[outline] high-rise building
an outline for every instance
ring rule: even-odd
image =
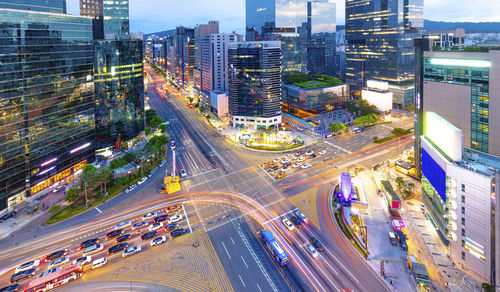
[[[295,72],[316,72],[320,74],[335,75],[335,54],[336,8],[335,3],[325,0],[264,0],[246,0],[246,37],[248,41],[261,40],[277,40],[281,41],[283,61],[283,73],[287,74]]]
[[[442,49],[460,49],[464,47],[465,30],[461,28],[451,30],[427,31],[423,31],[422,34],[423,36],[427,36],[431,44],[431,48]]]
[[[238,127],[244,127],[261,129],[265,129],[271,126],[279,127],[281,120],[281,109],[280,105],[281,93],[281,55],[280,42],[276,41],[263,41],[261,42],[233,42],[229,43],[228,53],[229,71],[229,112],[231,116],[231,125]]]
[[[209,21],[208,24],[198,24],[195,28],[195,66],[197,69],[201,69],[201,61],[202,47],[201,49],[202,43],[202,38],[206,35],[214,34],[218,34],[219,32],[219,22],[217,21]]]
[[[94,45],[94,79],[96,99],[96,138],[99,146],[104,147],[114,145],[118,142],[131,140],[140,134],[144,129],[144,93],[143,70],[143,46],[142,35],[125,35],[120,38],[96,41]]]
[[[201,88],[203,92],[205,92],[203,100],[204,104],[210,104],[208,98],[211,90],[218,90],[224,92],[228,91],[228,47],[229,43],[238,41],[237,35],[233,34],[212,34],[210,35],[204,35],[202,42],[202,53],[201,72],[202,76],[201,83]]]
[[[129,0],[103,0],[103,4],[102,6],[103,10],[104,28],[104,35],[107,39],[106,35],[111,35],[128,34],[130,30],[129,27]]]
[[[176,28],[176,31],[174,37],[174,62],[173,69],[174,73],[173,76],[177,83],[185,87],[191,84],[192,78],[192,71],[195,66],[195,50],[194,33],[194,29],[180,26]]]
[[[46,12],[55,13],[66,14],[66,0],[47,0],[43,1],[37,0],[2,0],[0,3],[0,7],[6,9],[25,10],[41,12]]]
[[[400,87],[398,92],[393,91],[395,107],[405,109],[412,105],[413,87],[404,87],[414,82],[414,54],[413,39],[423,25],[423,0],[392,1],[380,0],[346,0],[346,80],[350,85],[353,95],[359,97],[362,89],[366,84],[366,80],[375,79],[389,82],[394,87]]]
[[[44,5],[28,7],[34,9],[16,10],[9,1],[1,1],[0,6],[0,20],[1,32],[0,60],[2,69],[0,73],[0,100],[2,113],[0,117],[0,195],[0,210],[14,206],[26,197],[39,195],[55,184],[71,181],[75,172],[94,159],[95,130],[94,111],[94,93],[92,75],[93,50],[92,45],[92,19],[88,17],[76,16],[64,14],[65,8],[60,4],[65,1],[35,1]],[[15,1],[15,3],[32,4],[33,1]]]
[[[103,0],[80,0],[80,15],[85,16],[89,16],[93,18],[93,39],[104,39],[104,33],[103,4]]]

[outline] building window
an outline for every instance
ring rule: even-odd
[[[462,206],[462,214],[466,215],[465,214],[465,208],[466,207]]]
[[[465,192],[465,184],[462,184],[461,187],[462,192]]]
[[[461,254],[462,256],[462,260],[465,260],[465,253],[463,250]],[[464,267],[464,266],[463,265],[463,267]]]
[[[465,218],[461,218],[462,225],[465,225]]]
[[[465,203],[465,197],[466,196],[462,195],[462,203]]]
[[[465,236],[465,229],[461,229],[462,233],[462,236]]]

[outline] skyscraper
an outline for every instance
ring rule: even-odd
[[[1,37],[0,60],[2,67],[0,74],[0,99],[2,115],[0,115],[0,202],[0,210],[14,206],[26,197],[36,195],[53,185],[62,181],[71,182],[74,173],[94,159],[95,128],[94,115],[94,95],[92,75],[92,18],[62,14],[65,10],[63,1],[45,1],[43,6],[29,6],[30,10],[14,10],[10,3],[3,1],[0,5],[0,33]]]
[[[262,42],[235,42],[229,43],[228,55],[229,65],[229,112],[231,116],[231,124],[236,127],[245,127],[261,129],[265,129],[271,126],[278,127],[281,122],[281,108],[280,104],[281,94],[281,64],[280,43],[276,41],[264,41]]]
[[[108,35],[129,34],[129,0],[103,0],[103,4],[104,32],[105,37]]]
[[[96,41],[94,45],[94,79],[96,98],[96,137],[98,145],[104,147],[114,145],[118,140],[125,141],[133,139],[144,130],[144,93],[143,70],[143,45],[142,34],[137,37],[127,35],[120,38]]]
[[[84,16],[88,16],[93,18],[93,39],[104,39],[104,35],[103,4],[103,0],[80,0],[80,15]]]
[[[208,24],[198,24],[195,28],[195,66],[197,69],[201,69],[202,40],[203,36],[213,34],[218,34],[219,32],[219,22],[217,21],[209,21]]]
[[[346,0],[346,80],[350,85],[354,95],[359,96],[362,89],[368,79],[376,79],[387,81],[393,86],[403,86],[404,92],[394,92],[394,103],[399,107],[406,107],[408,102],[412,102],[413,92],[405,93],[408,89],[404,85],[413,83],[414,67],[414,54],[413,39],[423,25],[423,0],[388,1],[384,0]]]
[[[174,49],[175,53],[174,56],[173,75],[174,79],[184,87],[189,85],[192,81],[192,77],[193,69],[195,65],[195,49],[194,34],[195,30],[191,28],[187,28],[182,26],[178,26],[176,30],[174,37]]]
[[[66,0],[48,0],[44,1],[36,0],[2,0],[0,3],[0,7],[6,9],[27,10],[41,12],[46,12],[66,14]]]

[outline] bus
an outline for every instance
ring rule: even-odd
[[[82,265],[79,263],[77,264],[71,265],[54,272],[35,279],[27,283],[24,288],[24,292],[30,292],[47,291],[73,281],[81,277],[83,273]]]
[[[262,240],[272,254],[275,258],[279,265],[283,267],[284,266],[289,262],[289,259],[287,255],[283,249],[275,239],[274,237],[269,230],[264,230],[261,232],[262,238]]]
[[[363,132],[365,128],[363,127],[356,127],[351,129],[351,133],[355,134]]]

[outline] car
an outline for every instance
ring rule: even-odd
[[[298,168],[302,166],[302,163],[298,162],[296,163],[291,167],[295,168]]]
[[[176,144],[174,140],[172,140],[171,143],[171,149],[175,149],[176,145]]]
[[[185,233],[185,229],[183,228],[179,228],[181,229],[176,229],[172,231],[171,230],[171,234],[170,232],[172,238],[180,236],[184,234]]]
[[[125,193],[128,193],[136,188],[136,186],[138,185],[134,184],[130,186],[125,190]]]
[[[15,271],[16,273],[20,272],[34,268],[36,268],[39,266],[40,262],[40,260],[32,260],[34,261],[30,261],[18,266]]]
[[[107,263],[107,259],[106,257],[102,257],[102,258],[97,259],[93,261],[92,265],[92,269],[95,269],[100,267],[106,264]]]
[[[122,235],[118,237],[117,236],[116,242],[119,243],[124,242],[130,239],[131,237],[131,235],[129,234],[124,234],[126,235]]]
[[[289,219],[285,218],[282,220],[283,224],[287,227],[287,229],[291,231],[291,230],[295,229],[294,225],[291,223]]]
[[[170,217],[167,215],[161,215],[156,217],[152,220],[157,223],[160,222],[167,220]]]
[[[149,178],[151,178],[154,173],[154,170],[153,170],[149,172],[147,176]]]
[[[306,152],[306,155],[311,155],[315,152],[312,150],[310,150]]]
[[[135,224],[132,226],[132,230],[140,229],[145,227],[148,226],[149,222],[147,221],[143,221],[139,222]]]
[[[69,262],[69,258],[65,256],[66,257],[61,257],[54,260],[48,265],[48,268],[51,269],[57,267],[62,266],[67,263]]]
[[[323,155],[327,153],[327,151],[325,150],[321,150],[320,152],[319,150],[319,155]]]
[[[292,154],[288,154],[284,156],[286,157],[284,158],[289,159],[293,157],[293,155]]]
[[[304,244],[304,245],[308,251],[313,257],[317,257],[319,254],[317,250],[308,242]]]
[[[297,151],[295,155],[295,156],[299,156],[303,154],[305,152],[301,151]]]
[[[167,160],[162,160],[159,165],[159,167],[161,167],[165,165],[166,161]]]
[[[71,264],[74,265],[79,263],[83,266],[89,264],[92,260],[91,256],[85,256],[78,258],[72,261]]]
[[[141,237],[142,240],[144,240],[152,238],[158,235],[158,232],[156,231],[149,231],[151,232],[144,233]]]
[[[10,212],[0,217],[0,222],[3,222],[12,217],[16,215],[16,212],[12,211],[14,212]]]
[[[126,257],[137,253],[141,251],[141,246],[131,246],[133,247],[129,247],[123,251],[122,256],[122,257]]]
[[[50,254],[45,257],[45,262],[49,262],[57,258],[65,256],[67,253],[67,251],[65,250],[60,250],[55,252],[54,252]]]
[[[157,237],[150,241],[150,245],[151,247],[159,245],[165,243],[167,240],[166,236],[159,236],[161,237]]]
[[[143,177],[136,183],[139,185],[143,184],[147,179],[147,177]]]
[[[165,231],[168,231],[176,229],[178,225],[178,223],[171,223],[165,226]]]
[[[12,285],[6,286],[2,288],[0,288],[0,292],[13,292],[18,291],[19,287],[19,284],[14,284]]]
[[[123,229],[117,229],[119,230],[114,230],[106,234],[106,239],[108,239],[116,237],[124,233]]]
[[[33,268],[13,274],[10,279],[10,282],[13,283],[20,281],[27,278],[32,277],[35,273],[36,269],[34,268]]]
[[[119,223],[114,226],[115,231],[117,229],[119,229],[124,228],[132,225],[132,223],[129,219],[128,221],[124,221]]]
[[[297,159],[297,162],[302,162],[306,159],[303,157],[301,157]]]
[[[183,178],[187,177],[187,171],[186,173],[185,169],[181,169],[180,172],[180,176]]]
[[[310,157],[311,158],[315,158],[317,156],[315,154],[311,154]]]
[[[322,244],[317,238],[313,237],[312,237],[310,241],[313,246],[319,251],[323,251],[324,250],[324,246]]]
[[[63,188],[64,190],[64,186],[60,186],[56,188],[52,191],[52,193],[56,193],[62,190]]]
[[[388,232],[388,235],[391,245],[396,246],[398,246],[398,239],[397,239],[395,234],[392,232]]]
[[[122,250],[128,247],[128,243],[124,242],[113,246],[108,249],[108,254],[113,254]]]
[[[158,216],[157,212],[150,212],[142,216],[142,220],[148,220],[154,217]]]
[[[78,249],[84,249],[88,247],[99,243],[99,239],[97,238],[92,238],[94,239],[90,239],[85,241],[81,243]]]
[[[161,229],[159,228],[163,227],[163,223],[161,222],[156,222],[154,223],[149,226],[149,230],[151,231]]]
[[[53,273],[62,269],[62,267],[59,267],[51,269],[45,271],[37,276],[37,278],[40,278],[49,274]]]
[[[177,211],[181,208],[180,207],[179,205],[173,205],[168,207],[167,207],[165,211],[167,213],[169,213]]]
[[[175,215],[169,218],[169,223],[174,223],[179,221],[183,219],[182,215]]]
[[[424,213],[425,215],[426,209],[426,208],[424,204],[422,204],[421,203],[420,208],[421,213]]]
[[[299,228],[302,228],[303,226],[302,221],[299,217],[293,216],[289,219]]]
[[[277,174],[276,179],[280,179],[285,177],[287,174],[288,173],[284,172],[281,171]]]
[[[278,170],[279,166],[277,165],[275,165],[269,168],[273,171]]]
[[[303,222],[308,223],[309,221],[305,215],[299,210],[296,210],[295,212],[296,216],[300,218]]]
[[[282,160],[279,158],[277,158],[273,160],[274,163],[278,163]]]
[[[290,162],[290,160],[288,159],[284,159],[280,161],[282,162],[280,163],[285,164]]]
[[[288,167],[284,167],[280,170],[283,172],[287,172],[290,168]]]
[[[97,253],[103,250],[103,245],[101,244],[95,244],[97,245],[90,246],[84,249],[82,255],[83,256],[85,256]]]
[[[303,169],[307,169],[311,167],[312,167],[312,165],[308,163],[305,164],[300,167]]]

